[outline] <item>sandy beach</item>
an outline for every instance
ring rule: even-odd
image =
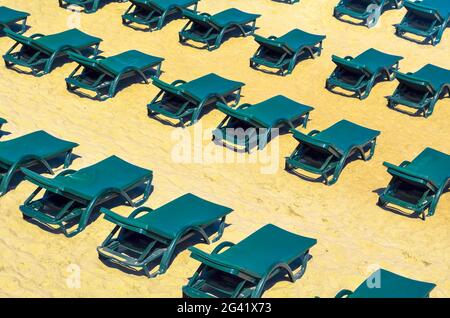
[[[342,118],[381,131],[374,158],[370,161],[354,160],[344,170],[337,184],[331,186],[307,181],[284,171],[284,160],[298,144],[288,133],[271,141],[279,147],[275,161],[265,162],[223,163],[207,159],[174,160],[174,147],[178,141],[180,130],[148,118],[146,106],[159,91],[155,86],[138,83],[125,87],[113,98],[103,102],[80,97],[67,91],[64,80],[76,66],[72,62],[56,67],[50,74],[37,78],[0,67],[0,117],[9,120],[2,130],[11,133],[0,138],[4,141],[41,129],[61,138],[80,143],[73,153],[79,156],[70,167],[78,170],[113,154],[154,172],[154,190],[146,205],[155,208],[181,195],[189,192],[234,209],[222,240],[237,242],[269,222],[293,232],[318,239],[318,244],[310,251],[313,257],[303,278],[295,283],[279,282],[265,293],[264,297],[333,297],[341,288],[353,289],[374,270],[381,267],[405,276],[437,284],[430,297],[450,297],[450,194],[442,195],[435,215],[424,221],[390,212],[377,206],[378,191],[388,184],[390,176],[382,164],[385,160],[399,165],[403,160],[411,160],[428,146],[450,154],[450,99],[439,100],[432,116],[427,119],[390,110],[385,97],[391,95],[397,85],[396,81],[377,84],[367,99],[362,101],[330,93],[323,86],[334,68],[330,55],[355,56],[371,47],[405,58],[399,63],[402,72],[416,71],[428,62],[449,69],[450,31],[446,32],[439,46],[419,45],[395,36],[393,25],[403,19],[406,9],[387,11],[375,28],[370,29],[341,22],[332,17],[332,11],[338,0],[304,0],[292,6],[268,0],[201,0],[198,10],[213,13],[232,7],[262,15],[257,24],[261,35],[281,35],[294,28],[327,36],[321,57],[301,62],[290,76],[282,77],[263,73],[249,68],[249,60],[259,45],[250,37],[229,39],[217,50],[210,52],[179,45],[178,34],[187,21],[176,19],[157,32],[137,31],[122,25],[121,16],[130,4],[111,2],[94,14],[81,14],[80,30],[103,39],[100,48],[106,56],[133,49],[164,58],[161,79],[170,82],[177,79],[190,80],[212,72],[245,83],[241,103],[255,103],[279,94],[315,108],[305,131],[326,128]],[[0,297],[180,297],[182,287],[200,264],[191,258],[187,250],[181,251],[165,274],[151,280],[142,275],[133,275],[105,265],[98,260],[96,249],[114,227],[101,216],[80,234],[70,239],[44,230],[23,220],[19,207],[35,188],[33,184],[24,180],[0,199]],[[31,13],[27,35],[35,33],[50,34],[66,30],[74,13],[60,8],[57,0],[2,0],[0,4]],[[213,110],[201,118],[198,124],[185,129],[183,133],[192,137],[192,150],[211,149],[211,132],[225,116],[219,110]],[[0,39],[0,51],[3,55],[14,43],[3,35]],[[80,286],[70,285],[74,267],[80,270]],[[113,210],[127,216],[133,208],[120,205]],[[209,252],[216,244],[196,246]]]

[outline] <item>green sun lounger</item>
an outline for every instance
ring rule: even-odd
[[[99,45],[102,40],[99,38],[91,36],[76,29],[72,29],[62,32],[50,35],[35,34],[28,37],[16,33],[5,28],[5,34],[16,42],[6,53],[3,57],[7,68],[17,65],[31,69],[32,74],[36,76],[41,76],[50,72],[56,59],[60,57],[67,56],[68,52],[83,53],[97,55]]]
[[[69,8],[73,6],[75,6],[83,8],[84,12],[89,14],[97,11],[100,5],[101,4],[102,0],[58,0],[60,8]],[[120,3],[127,2],[127,0],[118,0],[116,1]],[[107,1],[102,1],[104,2],[106,3]],[[112,1],[108,0],[108,2]]]
[[[302,120],[304,128],[306,127],[310,112],[315,108],[301,104],[281,95],[278,95],[257,104],[245,104],[233,109],[222,103],[217,103],[217,108],[226,115],[225,119],[220,123],[218,127],[213,133],[213,140],[220,144],[225,144],[233,145],[234,148],[242,147],[244,151],[248,151],[253,148],[263,149],[270,139],[278,135],[278,129],[286,127],[291,128],[295,128],[298,121]]]
[[[159,78],[161,71],[161,65],[164,59],[159,57],[152,56],[135,50],[131,50],[109,57],[105,57],[99,56],[92,58],[85,57],[76,53],[69,53],[69,58],[79,64],[69,76],[66,80],[67,88],[70,92],[79,88],[94,91],[97,99],[104,100],[115,96],[119,82],[130,77],[137,76],[142,79],[144,83],[149,84],[148,79],[154,76]]]
[[[196,298],[210,298],[214,297],[227,298],[260,298],[267,287],[269,280],[280,274],[287,275],[293,283],[302,277],[306,270],[307,264],[311,257],[309,251],[318,241],[292,233],[270,224],[268,224],[235,245],[230,242],[223,242],[216,247],[210,255],[194,247],[190,247],[191,257],[202,263],[201,265],[182,290],[185,297]]]
[[[0,196],[4,195],[8,190],[11,181],[14,175],[23,167],[39,166],[45,168],[49,173],[53,174],[52,168],[48,161],[63,155],[65,155],[64,167],[67,168],[71,163],[71,157],[72,151],[78,144],[60,139],[53,136],[44,131],[38,131],[7,141],[0,142]]]
[[[429,298],[429,294],[436,286],[435,284],[431,283],[414,280],[391,272],[384,269],[380,269],[374,273],[358,287],[355,291],[345,290],[340,291],[335,298],[413,298]]]
[[[363,160],[368,161],[373,157],[376,145],[376,138],[380,135],[379,131],[370,129],[345,120],[342,120],[322,131],[314,130],[307,134],[304,134],[296,130],[292,130],[293,135],[300,143],[291,155],[286,160],[286,170],[289,171],[296,169],[301,169],[311,173],[320,175],[327,185],[331,185],[336,183],[349,158],[356,153],[360,155]]]
[[[426,216],[424,211],[428,209],[428,216],[434,215],[439,199],[444,192],[450,185],[450,155],[438,151],[431,148],[425,148],[412,162],[406,161],[397,166],[387,162],[384,162],[388,172],[392,175],[392,179],[387,187],[379,198],[379,205],[383,207],[390,203],[413,211],[418,215],[422,215],[424,220]]]
[[[341,21],[353,23],[352,21],[346,20],[343,19],[343,16],[348,16],[356,20],[360,20],[362,24],[370,28],[374,27],[378,23],[379,19],[383,13],[387,10],[392,9],[399,9],[403,7],[403,0],[340,0],[338,4],[334,9],[333,16]]]
[[[163,29],[162,28],[169,17],[173,17],[177,13],[181,13],[181,9],[190,9],[196,13],[199,0],[130,0],[131,4],[127,11],[122,16],[122,21],[124,25],[129,25],[133,23],[144,25],[148,27],[150,31]]]
[[[27,19],[30,14],[25,12],[18,11],[7,7],[5,6],[0,6],[0,32],[2,32],[4,28],[5,29],[11,29],[11,26],[15,25],[19,23],[21,24],[20,29],[17,33],[22,33],[26,31],[27,27],[26,25]]]
[[[260,65],[270,68],[274,68],[278,70],[278,74],[283,75],[290,74],[300,59],[307,57],[315,58],[316,55],[320,57],[322,50],[322,43],[327,36],[311,34],[298,29],[294,29],[280,37],[270,36],[266,38],[255,34],[254,37],[256,42],[260,45],[253,57],[250,60],[250,67],[257,69]]]
[[[117,225],[98,249],[100,260],[111,262],[132,270],[143,270],[150,279],[166,272],[174,256],[175,251],[179,244],[196,235],[200,237],[209,244],[210,240],[206,231],[214,225],[218,223],[217,235],[211,242],[219,240],[224,232],[226,216],[233,211],[230,208],[216,204],[189,193],[182,196],[154,210],[147,207],[138,208],[127,217],[121,216],[107,209],[102,208],[101,212],[105,214],[105,219]],[[158,270],[151,272],[153,261],[160,259]]]
[[[379,51],[372,48],[353,58],[349,56],[342,58],[333,55],[332,60],[337,66],[326,82],[326,88],[333,93],[336,87],[352,92],[361,100],[368,97],[374,85],[379,81],[383,79],[391,81],[395,79],[395,72],[399,67],[399,62],[404,57],[387,54]]]
[[[403,38],[423,44],[430,43],[434,46],[440,43],[444,32],[449,25],[450,17],[450,2],[441,0],[424,0],[415,2],[409,1],[405,1],[405,6],[408,11],[400,23],[395,25],[396,31],[396,35]],[[409,34],[411,34],[418,38],[411,37]]]
[[[179,33],[179,39],[180,43],[184,44],[189,40],[204,44],[209,51],[219,48],[223,41],[226,34],[232,34],[232,32],[236,32],[245,37],[254,34],[256,27],[256,20],[261,16],[258,14],[253,14],[241,11],[235,8],[231,8],[212,15],[205,13],[199,13],[188,10],[182,10],[183,16],[190,20]]]
[[[406,74],[398,72],[396,73],[396,77],[400,84],[399,85],[394,92],[392,96],[388,97],[388,106],[393,109],[398,105],[404,105],[416,109],[426,117],[430,116],[433,112],[436,104],[439,99],[445,97],[446,93],[450,98],[450,70],[445,69],[431,64],[427,64],[415,73],[408,73]]]
[[[144,203],[148,198],[151,191],[152,171],[135,166],[115,156],[112,156],[91,166],[78,170],[65,170],[52,179],[41,176],[27,169],[21,171],[26,175],[26,179],[39,187],[31,194],[20,208],[25,219],[32,219],[50,228],[60,229],[68,237],[72,237],[85,229],[95,208],[101,207],[118,197],[125,200],[131,206],[136,207]],[[141,191],[141,186],[145,186],[142,197],[134,202],[131,197],[134,192]],[[43,195],[38,200],[34,198],[44,189]]]
[[[188,82],[181,80],[177,80],[170,84],[164,82],[159,79],[153,78],[153,84],[161,90],[148,106],[148,116],[153,117],[158,114],[178,121],[180,126],[184,126],[188,121],[190,125],[196,123],[206,106],[215,105],[218,100],[226,104],[233,102],[231,106],[235,106],[239,103],[241,90],[245,83],[230,80],[212,73]]]

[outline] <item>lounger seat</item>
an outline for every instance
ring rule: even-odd
[[[199,235],[207,244],[211,243],[206,231],[211,225],[218,223],[217,235],[211,242],[219,240],[223,233],[225,226],[225,217],[232,212],[230,208],[216,204],[189,193],[182,196],[154,210],[147,207],[143,207],[136,210],[127,217],[121,216],[107,209],[100,210],[105,214],[105,219],[117,225],[111,233],[97,250],[102,261],[109,261],[134,270],[143,270],[150,279],[166,272],[173,258],[175,250],[180,243],[185,241],[195,235]],[[151,273],[151,263],[160,258],[159,269]]]
[[[213,139],[218,143],[225,143],[233,145],[235,148],[242,147],[246,152],[255,147],[261,149],[274,137],[278,135],[278,131],[272,130],[286,127],[291,128],[295,128],[298,121],[302,119],[303,127],[306,127],[310,112],[315,108],[301,104],[281,95],[278,95],[257,104],[245,104],[233,109],[222,103],[217,103],[217,108],[227,116],[213,133]]]
[[[171,16],[173,17],[176,13],[181,13],[181,9],[190,9],[195,12],[197,11],[197,7],[199,0],[130,0],[131,4],[127,11],[122,16],[122,21],[124,25],[129,25],[133,23],[144,25],[148,27],[150,31],[155,30],[160,30],[164,25],[167,19]]]
[[[89,14],[97,11],[102,1],[105,3],[107,2],[111,2],[111,0],[62,0],[58,0],[60,8],[66,8],[74,6],[77,6],[83,8],[84,12]],[[126,0],[117,0],[117,2],[122,3],[128,1]]]
[[[431,115],[438,100],[446,95],[450,96],[450,70],[445,69],[431,64],[427,64],[415,73],[408,73],[406,74],[398,72],[396,73],[396,77],[400,84],[399,85],[394,92],[392,96],[388,97],[389,103],[389,107],[394,109],[398,105],[404,105],[416,109],[426,117]]]
[[[435,284],[431,283],[414,280],[383,269],[380,269],[374,273],[358,287],[355,291],[345,290],[340,291],[336,296],[336,298],[415,298],[428,298],[430,293],[436,286]]]
[[[370,28],[374,27],[378,22],[380,17],[386,10],[393,9],[399,9],[403,7],[403,0],[340,0],[338,4],[334,10],[333,16],[342,21],[349,22],[343,19],[343,16],[348,16],[352,18],[357,20],[361,20],[361,23]]]
[[[433,45],[437,45],[441,40],[445,30],[448,27],[450,19],[450,4],[448,1],[436,0],[424,0],[415,2],[409,1],[405,1],[405,6],[408,11],[400,23],[395,25],[397,36],[413,41],[425,44],[430,43]],[[417,37],[422,38],[422,40],[411,37],[409,34],[412,34]]]
[[[4,195],[8,190],[11,181],[14,175],[23,167],[39,166],[45,168],[49,173],[53,174],[52,168],[48,162],[49,160],[60,156],[65,155],[64,167],[67,168],[70,164],[72,151],[78,144],[60,139],[53,136],[44,131],[38,131],[7,141],[0,142],[0,196]]]
[[[161,72],[161,65],[164,59],[159,57],[152,56],[135,50],[131,50],[107,58],[100,56],[89,58],[83,56],[75,53],[69,53],[69,58],[79,64],[66,80],[67,88],[70,92],[79,88],[94,91],[97,99],[103,100],[114,97],[117,90],[117,86],[121,80],[134,76],[139,76],[147,85],[150,77],[159,77]]]
[[[22,33],[26,31],[27,27],[26,25],[27,19],[30,14],[26,12],[19,11],[9,8],[5,6],[0,6],[0,32],[2,32],[4,28],[5,29],[9,29],[14,25],[20,22],[21,22],[21,26],[19,31],[18,32],[18,33]]]
[[[425,218],[425,210],[429,209],[427,216],[434,215],[439,198],[450,185],[450,155],[441,152],[431,148],[427,148],[411,162],[407,161],[402,162],[399,167],[387,162],[383,163],[388,169],[387,171],[393,176],[388,186],[380,196],[379,203],[382,207],[389,203],[411,210]]]
[[[214,105],[218,101],[228,104],[237,105],[239,102],[241,89],[245,84],[241,82],[233,81],[212,73],[188,82],[181,80],[174,81],[170,84],[166,83],[159,79],[153,77],[153,84],[161,90],[148,106],[148,114],[151,118],[157,115],[162,115],[171,119],[177,120],[179,125],[184,126],[188,121],[190,126],[197,121],[206,106]]]
[[[102,40],[99,38],[91,36],[76,29],[72,29],[51,35],[34,34],[29,37],[17,34],[5,28],[6,35],[17,42],[3,56],[5,63],[8,68],[17,65],[30,69],[33,75],[37,76],[41,76],[50,72],[56,59],[60,57],[67,56],[69,52],[74,52],[80,54],[90,54],[97,55],[99,45]]]
[[[184,17],[190,20],[179,33],[179,41],[183,44],[189,40],[205,44],[207,49],[210,51],[219,48],[223,41],[225,34],[235,31],[239,32],[241,36],[245,36],[252,35],[256,29],[256,20],[261,16],[258,14],[247,13],[234,8],[232,8],[212,15],[205,13],[199,13],[188,10],[183,10],[182,12]]]
[[[372,48],[353,58],[349,56],[342,58],[333,55],[332,60],[337,66],[326,82],[326,87],[329,91],[334,92],[334,88],[337,87],[354,93],[361,100],[368,97],[373,86],[379,81],[383,79],[392,81],[395,77],[394,71],[398,70],[399,62],[404,57],[387,54]]]
[[[286,75],[291,73],[300,59],[305,57],[305,55],[314,58],[321,55],[323,41],[327,36],[312,34],[298,29],[294,29],[280,37],[271,36],[266,38],[255,34],[254,36],[255,40],[260,46],[254,55],[250,60],[250,66],[255,69],[262,65],[269,68],[273,68],[277,69],[280,75]]]
[[[199,298],[215,297],[226,298],[261,298],[269,280],[280,273],[287,274],[292,283],[303,276],[310,257],[309,250],[317,243],[316,239],[308,238],[287,231],[269,223],[236,245],[230,242],[225,242],[218,245],[210,255],[194,247],[190,247],[191,256],[202,264],[183,289],[184,297]],[[298,268],[296,273],[293,271]]]
[[[52,179],[41,176],[27,169],[22,169],[27,180],[39,186],[30,196],[20,208],[25,219],[33,219],[49,227],[55,227],[61,230],[68,237],[74,236],[86,228],[93,210],[119,196],[125,200],[129,205],[136,207],[144,203],[148,198],[151,191],[152,171],[135,166],[115,156],[112,156],[96,164],[79,170],[65,170]],[[139,190],[144,184],[143,197],[134,203],[130,196],[130,192]],[[44,188],[44,195],[39,199],[34,199]],[[79,224],[76,229],[69,231],[75,224]]]
[[[369,161],[373,156],[375,151],[376,139],[381,133],[375,130],[370,129],[345,120],[342,120],[322,131],[314,130],[308,134],[304,134],[296,130],[292,130],[293,135],[300,143],[291,155],[286,160],[286,170],[289,171],[296,169],[301,169],[314,174],[319,174],[328,186],[336,183],[346,163],[351,155],[358,153],[364,161]]]

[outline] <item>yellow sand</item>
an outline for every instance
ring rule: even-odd
[[[429,62],[449,68],[450,32],[446,33],[438,47],[418,45],[396,37],[392,24],[399,22],[406,10],[386,12],[377,27],[370,30],[337,21],[330,15],[337,0],[304,0],[293,6],[265,0],[202,0],[199,5],[200,10],[213,13],[231,7],[262,14],[258,24],[262,35],[280,35],[296,27],[314,33],[327,34],[322,57],[300,63],[292,75],[284,78],[255,71],[247,66],[258,45],[250,38],[231,39],[215,52],[180,46],[177,33],[186,23],[182,20],[173,21],[161,31],[150,33],[135,31],[122,25],[120,16],[129,4],[112,2],[93,15],[82,15],[81,30],[104,39],[101,48],[108,56],[133,48],[165,58],[162,79],[171,81],[179,78],[189,80],[211,72],[246,83],[242,102],[257,102],[280,93],[315,108],[307,130],[325,128],[343,118],[382,131],[374,159],[368,162],[355,161],[347,166],[337,184],[331,187],[303,180],[284,171],[284,158],[297,146],[290,134],[279,137],[278,171],[274,174],[261,174],[263,163],[243,164],[226,164],[174,163],[171,152],[177,141],[172,139],[173,128],[146,117],[146,105],[158,91],[151,85],[134,84],[121,90],[114,99],[99,103],[67,92],[64,79],[74,69],[74,64],[63,64],[41,79],[0,68],[0,115],[10,121],[3,129],[12,133],[1,140],[6,140],[40,129],[80,144],[75,153],[81,156],[71,168],[85,167],[113,154],[154,171],[155,190],[146,205],[157,207],[188,191],[233,208],[223,240],[238,241],[269,222],[294,232],[319,239],[312,251],[313,258],[304,277],[296,283],[280,282],[265,293],[265,297],[330,297],[343,288],[354,288],[370,273],[380,266],[407,276],[438,284],[431,296],[438,297],[450,296],[449,266],[450,262],[450,194],[442,197],[435,216],[423,221],[388,212],[378,207],[376,190],[385,187],[390,179],[382,164],[383,160],[396,163],[413,158],[429,145],[449,154],[449,99],[440,101],[431,118],[413,117],[387,109],[385,96],[392,94],[397,82],[377,84],[368,99],[361,101],[332,94],[324,89],[325,80],[333,69],[331,55],[356,55],[371,47],[404,56],[401,66],[402,71],[414,71]],[[166,274],[151,280],[105,266],[97,258],[96,248],[113,228],[101,216],[82,233],[70,239],[47,232],[23,220],[18,207],[35,188],[30,182],[22,182],[0,200],[0,296],[75,297],[180,297],[182,287],[198,265],[185,250],[179,254]],[[56,0],[3,0],[2,4],[32,13],[27,34],[38,33],[48,34],[65,30],[71,13],[59,8]],[[215,109],[201,119],[202,128],[212,130],[224,116]],[[81,288],[70,288],[70,278],[71,264],[79,266],[81,273]],[[0,52],[6,52],[13,42],[3,36],[0,40]],[[119,207],[115,211],[128,214],[131,208]],[[194,126],[185,130],[193,135]],[[208,134],[202,145],[209,145]],[[207,251],[214,247],[202,245]]]

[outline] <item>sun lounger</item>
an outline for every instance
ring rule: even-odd
[[[166,272],[174,256],[175,250],[179,244],[196,235],[200,237],[209,245],[210,241],[206,229],[218,223],[217,235],[211,242],[219,240],[223,233],[225,226],[225,218],[233,209],[210,202],[192,194],[186,194],[154,210],[147,207],[142,207],[136,210],[127,217],[121,216],[107,209],[102,208],[101,212],[105,213],[105,219],[117,225],[111,233],[97,250],[102,261],[108,261],[133,270],[143,270],[150,279]],[[151,273],[151,263],[160,258],[159,269]]]
[[[18,11],[4,6],[0,6],[0,32],[2,32],[4,28],[5,29],[9,29],[14,25],[18,23],[22,24],[18,33],[22,33],[26,31],[27,27],[26,25],[27,19],[30,14],[25,12]]]
[[[115,96],[118,83],[127,78],[135,76],[139,76],[146,84],[151,76],[159,77],[161,72],[161,65],[164,59],[159,57],[152,56],[135,50],[131,50],[107,58],[100,56],[89,58],[83,56],[76,53],[69,53],[70,60],[71,59],[79,64],[66,80],[68,90],[73,91],[79,88],[94,91],[97,99],[104,100]]]
[[[360,155],[363,160],[368,161],[373,157],[376,144],[376,139],[381,132],[366,128],[346,120],[342,120],[322,131],[314,130],[308,134],[304,134],[296,130],[292,130],[293,135],[300,143],[291,155],[286,160],[286,170],[289,171],[296,169],[301,169],[311,173],[320,175],[328,186],[336,183],[349,158],[356,153]]]
[[[205,107],[213,105],[218,101],[228,104],[232,100],[234,105],[239,104],[241,88],[246,84],[240,82],[232,81],[212,73],[188,82],[179,79],[170,84],[164,82],[159,79],[153,78],[153,84],[161,90],[148,106],[148,116],[153,117],[158,114],[179,121],[180,125],[184,126],[188,121],[190,126],[197,121]]]
[[[79,7],[83,8],[84,12],[90,14],[88,13],[93,13],[97,11],[102,1],[103,0],[58,0],[60,8],[64,8]],[[117,2],[122,3],[128,1],[126,0],[117,0]],[[108,0],[109,3],[112,0]],[[102,2],[107,2],[106,0]]]
[[[199,0],[130,0],[131,4],[130,6],[122,17],[122,21],[124,25],[129,25],[133,23],[139,24],[147,26],[151,30],[160,30],[164,25],[167,19],[172,16],[172,17],[177,13],[181,13],[181,9],[191,9],[196,13]]]
[[[31,69],[32,74],[36,76],[41,76],[50,72],[56,59],[60,57],[67,56],[68,52],[74,52],[80,54],[89,49],[89,54],[97,55],[99,45],[102,40],[82,32],[77,29],[73,29],[50,35],[35,34],[28,37],[13,32],[5,28],[6,35],[17,42],[2,56],[8,69],[16,65]]]
[[[428,216],[434,215],[439,199],[444,192],[450,185],[450,155],[438,151],[431,148],[426,148],[423,152],[416,157],[412,162],[404,161],[398,166],[385,162],[384,165],[389,169],[386,171],[392,175],[392,179],[388,186],[380,196],[379,203],[381,206],[385,206],[389,203],[411,210],[420,215],[425,219],[425,210],[428,210]]]
[[[151,190],[152,172],[129,163],[115,156],[112,156],[96,164],[79,170],[65,170],[52,179],[41,176],[27,169],[22,169],[27,180],[39,186],[30,196],[20,208],[25,219],[32,219],[48,227],[60,229],[68,237],[72,237],[85,229],[95,208],[102,207],[116,197],[121,197],[131,206],[136,207],[144,203],[149,197]],[[130,196],[131,191],[141,190],[141,186],[145,186],[142,198],[134,202]],[[44,188],[44,193],[42,197],[35,200],[35,198]],[[77,224],[77,229],[70,229]]]
[[[216,247],[210,255],[194,247],[190,247],[191,257],[202,263],[197,271],[190,279],[187,285],[183,287],[183,293],[185,297],[198,298],[209,298],[213,297],[228,298],[261,298],[269,280],[280,274],[288,275],[290,281],[294,282],[302,277],[306,270],[307,264],[311,257],[309,251],[317,242],[318,240],[297,235],[270,224],[268,224],[237,244],[229,242],[223,242]]]
[[[286,127],[291,128],[295,128],[298,121],[302,119],[303,127],[306,127],[310,112],[315,108],[301,104],[281,95],[278,95],[260,103],[252,105],[250,104],[245,104],[233,109],[222,103],[217,103],[217,108],[227,116],[213,133],[213,140],[219,143],[225,143],[233,145],[235,148],[240,147],[247,151],[256,146],[261,149],[269,142],[271,138],[277,135],[272,135],[275,129]]]
[[[378,22],[380,17],[386,10],[393,9],[399,9],[403,7],[403,0],[340,0],[337,6],[335,7],[333,15],[339,20],[347,22],[351,22],[352,21],[347,21],[342,18],[344,16],[348,16],[354,19],[359,20],[366,26],[370,28],[374,27]]]
[[[358,287],[355,291],[345,290],[340,291],[335,298],[413,298],[428,298],[430,293],[436,286],[435,284],[426,282],[419,281],[404,277],[386,270],[384,269],[380,269],[374,273]]]
[[[256,29],[256,20],[261,16],[258,14],[253,14],[244,12],[234,8],[231,8],[224,11],[211,15],[207,13],[199,13],[188,10],[183,10],[182,12],[184,17],[190,20],[179,33],[179,41],[183,44],[189,40],[197,42],[203,43],[209,51],[219,48],[223,41],[225,35],[229,34],[233,31],[237,32],[242,36],[252,35]]]
[[[430,43],[433,45],[437,45],[441,40],[444,32],[449,25],[450,17],[450,2],[441,0],[424,0],[420,1],[405,1],[405,6],[408,11],[400,23],[395,25],[396,31],[396,35],[406,39],[425,44]],[[418,40],[408,35],[411,34],[418,38]]]
[[[0,142],[0,196],[4,195],[8,190],[11,181],[14,175],[23,167],[39,166],[44,168],[53,175],[53,171],[48,161],[59,156],[65,155],[64,167],[67,168],[70,164],[72,151],[78,144],[60,139],[53,136],[44,131],[38,131],[10,140]]]
[[[291,73],[298,62],[306,57],[314,58],[321,55],[323,41],[327,36],[311,34],[298,29],[294,29],[280,37],[271,36],[267,38],[254,34],[255,41],[260,45],[254,56],[250,60],[250,66],[255,69],[259,66],[262,65],[269,68],[273,68],[277,69],[280,75],[286,75]]]
[[[444,97],[447,94],[450,98],[450,70],[445,69],[431,64],[427,64],[415,73],[408,73],[406,74],[398,72],[396,73],[396,77],[400,84],[399,85],[394,92],[392,96],[388,97],[389,103],[388,102],[389,107],[394,109],[398,105],[404,105],[416,109],[426,117],[430,116],[433,113],[435,105],[439,99]]]
[[[337,66],[326,82],[326,88],[333,93],[334,88],[338,87],[345,90],[353,92],[361,100],[368,97],[373,86],[379,81],[383,79],[392,81],[395,77],[394,71],[398,70],[399,62],[403,57],[387,54],[374,49],[370,49],[354,58],[349,56],[342,58],[333,55],[332,60]]]

